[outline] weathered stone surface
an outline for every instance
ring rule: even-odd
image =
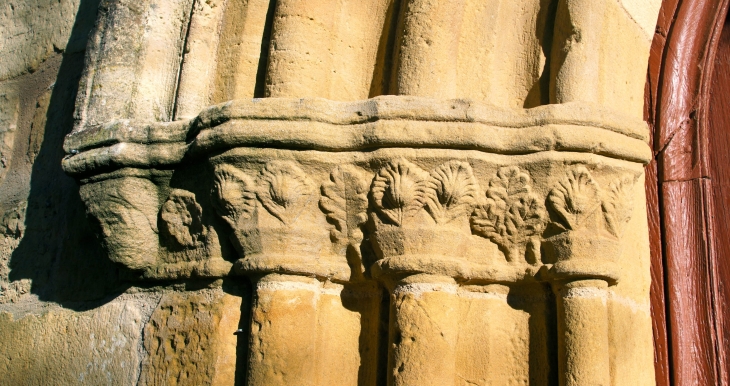
[[[0,374],[3,383],[10,385],[67,385],[88,384],[103,385],[136,384],[140,370],[139,364],[144,356],[142,349],[142,330],[159,300],[159,295],[151,294],[140,295],[126,295],[92,310],[79,312],[57,306],[37,304],[26,304],[27,312],[12,311],[4,305],[0,310]]]
[[[105,258],[88,258],[99,254],[101,250],[87,219],[74,181],[66,177],[60,168],[60,163],[64,156],[61,146],[64,135],[70,131],[72,125],[73,101],[79,75],[83,65],[83,53],[68,53],[64,56],[57,54],[45,61],[35,72],[1,83],[0,89],[17,96],[16,126],[9,152],[4,154],[6,161],[6,171],[0,179],[0,217],[3,223],[2,229],[3,246],[0,258],[3,262],[0,277],[0,303],[15,301],[32,291],[44,300],[58,301],[99,299],[118,286],[118,270]]]
[[[214,289],[191,292],[172,292],[163,294],[157,306],[144,327],[144,348],[148,356],[143,360],[138,385],[227,385],[240,384],[242,377],[237,348],[241,340],[235,333],[242,323],[241,318],[247,315],[242,312],[242,298],[224,293],[221,289]]]
[[[460,302],[460,313],[459,348],[456,364],[457,368],[457,385],[501,383],[516,384],[550,384],[555,382],[551,374],[556,371],[553,361],[556,357],[554,343],[549,333],[554,316],[549,314],[549,299],[544,288],[535,287],[522,290],[501,285],[469,286],[459,291]]]
[[[10,280],[10,262],[13,251],[18,247],[21,239],[25,230],[24,220],[25,216],[25,203],[23,202],[18,206],[6,211],[0,219],[0,303],[16,302],[31,291],[31,281],[28,279],[14,280]]]
[[[9,79],[29,71],[34,72],[41,63],[53,55],[55,51],[64,51],[69,40],[81,0],[49,0],[27,1],[9,0],[0,5],[0,52],[3,52],[3,59],[0,65],[0,82]],[[75,50],[83,50],[85,40],[79,48],[77,43]]]
[[[651,157],[648,128],[642,120],[644,69],[659,1],[364,0],[360,1],[306,0],[113,0],[28,3],[12,0],[0,10],[0,43],[11,59],[0,66],[0,301],[7,313],[0,317],[0,369],[21,383],[83,383],[305,385],[652,384],[651,321],[648,315],[649,256],[642,167]],[[42,341],[21,346],[35,328]]]
[[[9,169],[12,156],[12,151],[15,138],[15,133],[17,129],[18,117],[20,110],[19,102],[19,97],[16,91],[8,87],[2,87],[0,93],[0,182]]]
[[[249,365],[248,384],[287,385],[293,384],[310,385],[370,385],[383,384],[376,365],[385,358],[380,357],[379,322],[382,316],[380,291],[372,286],[347,287],[343,285],[290,275],[272,275],[265,276],[256,283],[250,328],[251,343],[248,361]]]

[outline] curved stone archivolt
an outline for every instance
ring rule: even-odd
[[[250,385],[430,385],[505,384],[622,385],[617,374],[632,372],[634,385],[653,383],[651,320],[648,310],[626,305],[648,303],[649,253],[642,168],[651,158],[648,129],[642,118],[644,81],[651,34],[645,27],[657,18],[658,1],[578,0],[105,0],[87,55],[87,65],[78,98],[76,127],[65,141],[64,171],[78,179],[89,214],[100,222],[110,258],[140,272],[140,280],[245,277],[255,283],[246,373]]]

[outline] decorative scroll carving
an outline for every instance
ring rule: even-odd
[[[363,235],[359,227],[367,221],[367,209],[368,205],[367,194],[367,185],[356,170],[344,167],[337,167],[330,175],[330,180],[322,184],[321,190],[320,207],[325,214],[329,222],[333,224],[335,228],[331,230],[331,238],[333,242],[340,244],[352,243],[356,244],[362,241]]]
[[[606,221],[607,229],[612,235],[620,238],[623,234],[624,228],[631,218],[634,204],[631,193],[634,187],[635,181],[632,177],[627,175],[615,180],[609,185],[609,189],[604,200],[603,205],[604,216]]]
[[[428,181],[428,186],[426,206],[427,210],[438,224],[448,223],[461,216],[468,216],[473,211],[477,201],[479,185],[473,174],[472,168],[467,162],[455,161],[450,161],[433,170]]]
[[[253,215],[256,208],[256,192],[253,179],[243,172],[232,166],[228,165],[218,165],[215,170],[215,180],[212,194],[213,198],[213,204],[219,214],[230,226],[235,228],[240,221],[250,219]]]
[[[471,225],[475,233],[488,238],[498,245],[505,253],[508,261],[515,261],[524,255],[528,243],[532,246],[535,254],[539,253],[539,238],[545,226],[547,215],[544,207],[537,195],[532,192],[530,175],[517,167],[503,167],[498,170],[496,177],[491,179],[485,203],[477,208],[471,218]]]
[[[554,224],[565,230],[593,229],[599,229],[599,210],[602,204],[599,186],[585,167],[580,166],[570,170],[567,174],[548,195],[547,200],[553,210],[558,214],[559,220]]]
[[[291,161],[272,161],[267,164],[261,172],[258,181],[257,195],[263,206],[275,217],[287,225],[291,225],[298,218],[302,211],[315,195],[314,185],[302,170]]]
[[[371,194],[376,210],[397,226],[401,226],[404,220],[425,206],[428,194],[428,173],[406,160],[401,158],[391,162],[380,170],[374,179],[371,188]]]
[[[193,248],[197,246],[204,236],[205,229],[202,223],[202,207],[196,202],[194,193],[178,189],[173,189],[170,194],[166,202],[163,204],[160,215],[162,224],[161,231],[170,239],[175,241],[179,246],[187,248]]]

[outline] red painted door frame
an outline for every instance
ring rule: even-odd
[[[720,209],[730,197],[723,189],[725,174],[722,166],[730,167],[730,149],[722,152],[719,143],[730,143],[730,126],[724,126],[725,119],[730,125],[730,105],[723,106],[730,97],[730,77],[723,73],[730,70],[730,26],[723,35],[729,0],[663,0],[651,51],[645,98],[645,117],[653,131],[654,160],[648,165],[646,186],[652,255],[652,311],[654,323],[657,385],[730,385],[727,365],[730,334],[724,318],[730,319],[730,310],[725,303],[728,291],[723,279],[730,281],[730,254],[723,253],[730,245],[729,235],[722,226],[730,221]]]

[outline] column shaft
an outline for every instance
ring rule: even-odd
[[[565,386],[610,386],[608,327],[607,304],[607,283],[602,280],[582,280],[568,283],[556,288],[558,314],[558,318],[560,385]]]
[[[219,45],[217,49],[217,60],[215,72],[214,86],[211,91],[211,105],[235,99],[244,99],[263,96],[263,85],[269,48],[270,28],[267,24],[273,17],[269,15],[274,11],[275,0],[228,0],[226,3],[221,28]]]
[[[273,24],[266,81],[266,97],[319,97],[337,100],[360,100],[368,98],[375,69],[377,55],[388,7],[388,0],[365,0],[351,1],[329,0],[278,0]]]
[[[559,0],[555,24],[551,66],[550,103],[564,103],[576,101],[598,103],[598,95],[599,87],[596,83],[599,77],[600,65],[601,39],[606,0]]]
[[[254,302],[252,308],[249,354],[248,385],[288,385],[320,385],[357,386],[374,385],[378,382],[377,377],[379,322],[381,297],[379,288],[372,283],[350,286],[329,282],[321,282],[315,278],[291,275],[269,274],[256,281]]]
[[[270,274],[262,278],[256,283],[252,313],[249,358],[248,385],[266,386],[285,385],[317,385],[316,350],[318,337],[316,333],[318,300],[320,284],[315,278]]]
[[[457,286],[452,278],[436,278],[417,275],[397,285],[393,291],[391,310],[390,345],[391,349],[389,364],[390,373],[387,384],[397,386],[441,386],[454,385],[456,376],[456,346],[458,335],[458,303]]]
[[[202,1],[195,1],[188,31],[184,57],[180,73],[175,110],[175,119],[187,119],[195,117],[204,108],[210,105],[210,89],[213,83],[217,59],[216,54],[220,37],[218,33],[225,8],[225,0],[214,0]]]
[[[80,85],[77,103],[77,126],[99,124],[118,119],[130,119],[146,121],[169,121],[171,117],[184,41],[193,0],[121,0],[117,1],[106,1],[102,9],[106,14],[100,18],[87,53],[87,63],[85,76]]]
[[[396,81],[396,94],[442,98],[457,98],[457,60],[465,0],[408,0],[403,18],[402,31],[398,54],[399,66]]]

